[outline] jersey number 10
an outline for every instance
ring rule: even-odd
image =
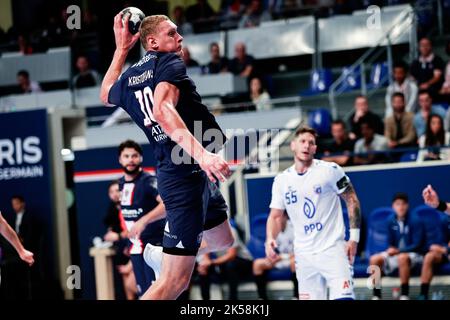
[[[156,122],[151,109],[151,105],[153,105],[154,101],[153,97],[153,93],[150,87],[146,86],[143,90],[139,90],[134,92],[137,99],[140,105],[141,111],[143,112],[144,116],[144,125],[147,126],[151,126],[152,122]]]

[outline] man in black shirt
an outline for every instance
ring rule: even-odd
[[[345,122],[341,120],[336,120],[332,122],[331,131],[333,138],[333,142],[329,145],[324,147],[324,156],[321,160],[327,161],[334,162],[341,166],[347,166],[352,164],[352,159],[351,154],[354,149],[354,142],[348,136],[346,129]]]
[[[206,65],[208,74],[215,74],[228,71],[228,59],[225,57],[221,57],[220,54],[220,49],[218,43],[214,42],[210,44],[210,47],[211,61]]]
[[[427,38],[422,38],[419,43],[419,48],[420,54],[419,58],[413,61],[411,65],[411,74],[417,82],[420,90],[427,90],[431,92],[434,99],[442,85],[443,81],[443,71],[445,67],[443,60],[438,56],[433,53],[431,41]]]
[[[229,69],[233,74],[238,75],[244,77],[249,77],[253,73],[254,69],[254,58],[251,56],[246,54],[246,48],[244,43],[238,42],[235,46],[235,56],[230,62]]]
[[[350,129],[350,133],[349,135],[352,140],[356,140],[362,137],[361,130],[361,122],[370,122],[372,128],[374,129],[375,133],[383,135],[384,133],[384,125],[380,117],[374,113],[369,110],[368,100],[366,96],[360,95],[355,98],[354,108],[355,110],[350,116],[348,120]]]

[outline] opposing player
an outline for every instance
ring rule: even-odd
[[[33,253],[25,249],[19,239],[17,235],[14,231],[9,225],[8,223],[3,217],[0,210],[0,234],[8,240],[15,249],[19,255],[21,259],[25,262],[30,266],[33,265],[34,261]]]
[[[127,236],[130,240],[130,254],[137,285],[137,293],[141,297],[159,274],[159,268],[151,268],[146,264],[143,256],[143,252],[146,245],[162,246],[163,233],[165,222],[165,209],[161,199],[158,193],[156,179],[157,178],[142,170],[143,152],[141,146],[134,141],[130,140],[126,140],[120,144],[118,149],[119,161],[123,168],[124,176],[119,179],[119,189],[121,193],[120,212],[120,218],[122,222],[122,228],[127,231]],[[153,222],[148,224],[149,217],[154,217]]]
[[[276,176],[273,184],[270,216],[267,222],[266,255],[274,260],[277,256],[276,250],[277,246],[276,239],[281,229],[281,221],[287,219],[283,211],[286,211],[292,223],[294,230],[294,251],[296,262],[296,270],[299,287],[299,300],[322,300],[327,298],[327,285],[330,289],[330,299],[353,300],[354,298],[352,266],[357,249],[359,239],[361,215],[359,202],[353,186],[341,167],[334,163],[313,159],[317,149],[316,140],[316,131],[310,128],[299,128],[290,146],[294,154],[294,165]],[[343,198],[347,206],[350,222],[350,240],[345,243],[345,228],[339,196]]]
[[[156,15],[147,17],[142,21],[139,33],[133,36],[128,31],[128,17],[122,25],[120,13],[114,18],[114,29],[116,48],[112,62],[103,80],[100,97],[104,104],[121,106],[144,132],[153,146],[158,163],[157,170],[158,190],[166,208],[167,220],[164,231],[162,268],[161,275],[141,299],[175,299],[188,287],[199,248],[203,238],[206,244],[199,253],[225,249],[232,245],[233,239],[228,220],[226,204],[218,189],[213,183],[218,179],[223,182],[231,174],[228,165],[223,158],[215,153],[223,146],[226,138],[212,115],[202,103],[193,82],[186,74],[186,68],[180,57],[183,39],[177,31],[177,26],[164,15]],[[128,53],[140,36],[142,46],[147,50],[146,55],[119,77]],[[198,132],[202,135],[194,137],[193,132]],[[210,137],[203,140],[205,134]]]

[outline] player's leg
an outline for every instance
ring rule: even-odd
[[[188,288],[195,263],[195,259],[202,239],[204,219],[205,221],[207,198],[205,200],[205,190],[207,186],[204,174],[197,173],[184,177],[162,176],[158,175],[158,182],[160,194],[166,207],[166,224],[164,230],[162,264],[162,269],[159,277],[142,298],[143,299],[176,299],[182,292]]]
[[[267,287],[267,276],[266,271],[272,269],[273,267],[273,263],[267,258],[258,258],[253,261],[252,268],[253,273],[257,287],[258,295],[260,299],[266,300],[268,299],[267,294],[266,285]]]
[[[296,273],[295,258],[293,254],[290,254],[290,269],[292,273],[291,278],[292,283],[293,281],[293,298],[298,299],[298,282]]]
[[[313,255],[301,255],[295,252],[296,266],[296,270],[297,278],[299,285],[299,300],[326,300],[327,290],[325,279],[321,276],[317,269],[315,265]],[[301,265],[301,268],[298,267]]]
[[[133,271],[135,276],[137,293],[137,294],[140,298],[147,289],[146,285],[145,268],[147,268],[144,261],[143,260],[142,256],[138,254],[132,254],[130,257],[131,262],[133,267]]]
[[[428,297],[430,284],[432,280],[433,276],[433,265],[440,263],[443,259],[443,255],[434,251],[429,251],[425,256],[423,260],[421,275],[421,284],[420,299],[428,300]]]
[[[325,278],[330,289],[330,293],[329,300],[355,300],[353,277],[353,266],[351,265],[345,252],[345,242],[338,242],[332,247],[323,252],[318,259],[322,262],[317,265],[323,276]]]
[[[207,185],[206,194],[204,198],[207,199],[207,206],[205,219],[202,245],[198,253],[200,254],[228,249],[233,244],[234,240],[227,214],[228,207],[218,187],[213,183],[208,180],[206,180]]]
[[[401,286],[401,293],[400,300],[408,300],[409,292],[409,284],[410,274],[411,264],[411,260],[408,253],[401,253],[397,255],[398,263],[399,275]]]
[[[188,288],[195,263],[195,256],[190,256],[174,255],[163,253],[162,266],[162,270],[160,276],[140,299],[146,300],[174,300],[184,291]]]
[[[370,257],[370,263],[369,261],[370,266],[376,266],[381,270],[383,270],[383,267],[385,263],[385,256],[381,254],[375,254]],[[377,287],[377,283],[373,283],[373,298],[374,300],[379,299],[381,299],[381,287]],[[381,276],[381,271],[380,274]]]

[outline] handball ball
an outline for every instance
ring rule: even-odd
[[[130,33],[134,35],[135,34],[139,31],[139,27],[142,21],[145,17],[144,13],[139,9],[135,7],[127,7],[121,11],[122,15],[122,21],[124,22],[127,15],[129,15],[130,16],[128,24],[128,28]]]

